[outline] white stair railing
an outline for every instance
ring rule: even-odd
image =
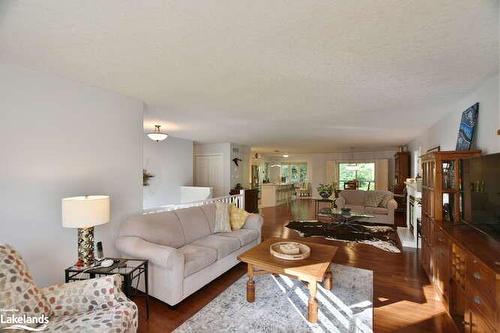
[[[239,194],[220,197],[207,199],[193,202],[167,205],[155,207],[143,210],[143,215],[149,214],[153,214],[163,212],[171,211],[185,208],[201,206],[215,203],[220,202],[226,203],[235,204],[237,208],[245,209],[245,195],[244,190],[241,190]]]

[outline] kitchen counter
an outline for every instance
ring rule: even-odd
[[[295,194],[295,188],[293,184],[262,184],[261,197],[261,207],[269,207],[278,206],[290,202]]]

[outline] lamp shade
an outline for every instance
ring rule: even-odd
[[[103,195],[94,195],[90,196],[85,196],[71,197],[62,199],[62,223],[63,227],[72,228],[87,228],[106,223],[110,221],[110,197]]]

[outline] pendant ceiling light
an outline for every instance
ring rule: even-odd
[[[160,129],[161,125],[155,125],[155,129],[154,132],[148,133],[147,136],[152,140],[157,142],[165,140],[168,136],[169,135],[165,133],[161,133]]]

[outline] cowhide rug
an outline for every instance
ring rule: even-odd
[[[293,221],[285,226],[290,229],[295,230],[299,233],[301,237],[323,237],[327,239],[334,240],[367,244],[389,252],[397,253],[401,253],[401,245],[396,231],[393,227],[383,224],[364,222],[352,222],[348,224],[338,224],[330,222],[306,221]]]

